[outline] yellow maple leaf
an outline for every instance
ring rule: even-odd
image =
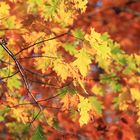
[[[80,12],[85,12],[87,6],[86,6],[88,2],[88,0],[72,0],[70,1],[74,2],[76,9],[80,9],[82,11]]]
[[[91,90],[95,95],[98,95],[103,96],[103,89],[97,84],[93,86]]]
[[[46,55],[51,57],[52,56],[53,57],[57,57],[57,50],[61,44],[61,42],[59,42],[59,41],[55,39],[56,40],[52,39],[54,40],[50,40],[46,42],[43,43],[46,45],[43,46],[41,50],[43,51],[43,55]],[[52,36],[47,37],[49,38],[47,39],[55,37],[51,35]]]
[[[87,54],[85,49],[81,49],[80,52],[76,55],[77,59],[73,62],[73,64],[75,67],[76,65],[82,75],[83,76],[85,77],[87,75],[89,68],[89,64],[91,63],[91,59],[89,55]]]
[[[53,61],[53,69],[57,74],[57,75],[61,77],[62,81],[66,80],[69,75],[69,67],[67,65],[69,64],[63,63],[65,62],[61,59],[57,59]]]
[[[97,32],[96,32],[94,28],[91,28],[91,33],[90,34],[86,34],[85,37],[86,40],[90,42],[91,42],[91,41],[95,43],[96,41],[97,43],[97,41],[101,43],[101,34]]]
[[[42,71],[44,73],[48,68],[48,67],[51,63],[51,59],[44,57],[40,58],[37,58],[35,62],[35,65],[37,69]]]
[[[135,88],[132,88],[130,89],[132,100],[136,101],[140,101],[140,93],[139,89]]]
[[[102,62],[105,58],[106,59],[110,58],[111,54],[111,49],[112,48],[108,47],[107,41],[102,40],[101,35],[101,34],[97,32],[92,28],[91,29],[91,33],[88,35],[89,34],[85,35],[85,39],[90,42],[91,47],[95,49],[97,54],[99,57],[99,58],[102,57]]]
[[[73,11],[71,11],[65,8],[65,2],[62,0],[60,4],[58,10],[57,8],[58,14],[54,16],[55,18],[54,19],[59,23],[65,26],[71,25],[73,22],[73,18],[74,14]]]
[[[0,2],[0,18],[3,17],[8,16],[9,15],[9,11],[10,7],[6,2]]]
[[[121,102],[119,105],[119,109],[123,111],[127,110],[128,108],[128,104],[125,103],[127,102]]]
[[[16,119],[17,119],[18,122],[23,122],[24,124],[28,122],[29,122],[29,118],[27,113],[25,112],[25,108],[21,107],[17,107],[19,108],[12,108],[11,111],[11,116]]]
[[[21,20],[17,18],[15,17],[17,16],[9,16],[4,22],[5,26],[10,29],[14,29],[12,28],[17,29],[18,29],[22,27]]]
[[[10,107],[12,107],[11,109],[9,112],[9,114],[19,122],[23,122],[24,124],[30,121],[28,120],[32,118],[31,117],[29,113],[28,114],[29,110],[33,109],[32,108],[32,105],[28,105],[28,108],[24,107],[26,106],[21,106],[13,107],[14,106],[18,105],[19,103],[19,102],[18,98],[12,96],[6,95],[7,102]]]
[[[88,123],[90,118],[89,113],[88,114],[89,110],[93,107],[92,106],[88,100],[88,99],[81,96],[79,96],[80,100],[80,103],[78,104],[78,108],[80,112],[80,117],[79,121],[80,125],[81,126]]]

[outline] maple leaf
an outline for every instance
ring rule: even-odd
[[[59,6],[59,0],[48,0],[46,5],[42,5],[42,9],[41,16],[45,18],[44,19],[47,21],[49,21],[47,20],[52,21],[53,17],[56,15],[58,6]]]
[[[16,29],[17,27],[17,29],[22,27],[22,25],[20,21],[16,19],[16,16],[12,16],[8,17],[8,19],[6,20],[6,24],[7,28],[12,29],[12,28]]]
[[[6,97],[8,105],[9,106],[11,107],[12,106],[12,108],[10,108],[10,111],[8,113],[19,122],[21,122],[25,124],[25,123],[29,122],[29,119],[31,119],[31,115],[30,117],[28,113],[29,111],[32,107],[31,105],[28,105],[28,109],[26,109],[26,111],[24,106],[14,107],[13,106],[20,104],[19,103],[19,101],[17,97],[6,95]]]
[[[77,94],[74,94],[71,98],[70,105],[71,107],[75,107],[76,108],[79,102],[79,98]]]
[[[47,58],[43,57],[45,58],[41,57],[43,58],[38,58],[40,59],[37,58],[35,62],[35,65],[37,69],[42,71],[43,73],[47,70],[49,65],[51,65],[51,59]]]
[[[72,33],[75,38],[82,39],[84,38],[84,34],[86,34],[80,29],[76,29],[72,31]]]
[[[19,89],[19,88],[21,85],[20,77],[18,75],[14,75],[16,76],[13,76],[7,80],[7,87],[12,91],[16,90],[14,89]]]
[[[66,93],[63,98],[62,98],[60,102],[63,103],[62,108],[64,110],[68,110],[70,105],[71,95],[67,93]]]
[[[89,69],[89,65],[91,62],[91,57],[87,54],[85,49],[82,48],[78,54],[76,56],[77,59],[73,62],[73,64],[75,67],[76,65],[83,77],[84,75],[84,78],[87,74]]]
[[[57,50],[61,44],[61,42],[55,39],[56,40],[49,40],[49,41],[44,43],[44,45],[41,50],[44,52],[41,54],[46,55],[52,57],[57,57]],[[55,37],[51,35],[50,34],[49,38]]]
[[[101,87],[97,84],[93,86],[91,90],[95,95],[98,95],[103,96],[103,91],[102,87]]]
[[[3,77],[8,77],[10,75],[14,75],[10,77],[7,79],[3,79],[6,80],[7,84],[7,88],[12,91],[16,90],[14,89],[19,89],[21,85],[20,76],[16,74],[15,76],[14,71],[14,67],[13,66],[9,66],[8,70],[7,67],[1,69],[0,72],[0,76]]]
[[[87,3],[88,3],[88,0],[72,0],[70,1],[74,2],[76,8],[81,10],[81,12],[85,12]]]
[[[43,32],[38,32],[34,31],[32,32],[28,32],[22,35],[22,36],[27,43],[33,43],[34,41],[34,43],[41,40],[45,35],[45,33]]]
[[[37,126],[33,132],[33,134],[31,138],[31,140],[46,140],[44,136],[44,134],[43,129],[41,125],[40,125],[38,126]]]
[[[0,17],[4,17],[9,15],[10,6],[5,2],[0,2]]]
[[[4,55],[4,50],[0,45],[0,59],[2,59]]]
[[[119,109],[125,111],[123,110],[127,110],[128,106],[127,102],[128,98],[128,94],[126,93],[121,93],[119,96],[118,102],[119,104]]]
[[[134,54],[134,57],[137,65],[140,66],[140,56],[136,54]]]
[[[132,100],[136,101],[140,101],[140,93],[139,89],[135,88],[132,88],[130,89]]]
[[[57,59],[53,61],[53,69],[57,74],[57,75],[61,77],[62,81],[66,80],[69,75],[69,68],[66,63],[63,63],[65,62],[61,59]]]
[[[43,5],[43,0],[28,0],[27,3],[27,12],[36,12],[39,7]]]
[[[5,106],[3,107],[1,104],[0,111],[0,122],[4,121],[6,115],[10,110],[10,108]]]
[[[81,96],[79,96],[80,100],[80,103],[78,104],[78,108],[80,112],[80,117],[79,121],[80,125],[81,126],[88,123],[90,119],[89,113],[88,113],[90,110],[92,106],[91,107],[91,102],[90,104],[88,99]]]
[[[58,9],[57,7],[57,13],[54,17],[54,21],[55,20],[63,26],[64,26],[64,27],[72,24],[73,22],[73,18],[72,18],[74,15],[73,11],[65,8],[66,6],[65,5],[65,1],[61,0],[61,4],[60,2]]]
[[[91,30],[91,34],[89,35],[85,35],[85,39],[90,42],[90,43],[93,49],[94,48],[96,50],[97,54],[98,55],[104,59],[110,58],[111,54],[111,49],[108,45],[108,42],[103,39],[100,33],[95,32],[95,31],[92,27]]]
[[[101,34],[96,32],[94,28],[91,28],[91,32],[90,35],[88,34],[85,35],[85,39],[88,41],[94,46],[94,43],[98,42],[97,41],[101,43],[102,42],[101,38]]]
[[[91,104],[97,113],[100,115],[102,114],[102,107],[103,109],[102,104],[96,97],[89,97],[88,99]]]
[[[91,29],[91,33],[89,35],[85,35],[85,40],[86,40],[90,43],[91,47],[96,51],[95,57],[96,55],[96,61],[100,67],[106,70],[106,71],[110,71],[108,69],[112,61],[110,60],[112,60],[111,55],[112,57],[111,50],[110,46],[108,46],[109,43],[102,37],[100,33],[97,33],[92,27]]]
[[[25,108],[23,107],[24,108],[20,107],[18,108],[12,108],[10,114],[11,112],[11,116],[16,119],[17,119],[18,122],[23,122],[24,124],[29,121],[28,113],[25,112]]]
[[[75,56],[78,52],[78,50],[77,50],[75,45],[69,43],[65,43],[63,46],[64,49],[70,53],[70,54]]]

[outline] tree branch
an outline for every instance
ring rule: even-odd
[[[26,47],[22,49],[18,52],[14,55],[16,56],[22,52],[34,46],[48,41],[56,39],[62,37],[66,35],[71,31],[69,29],[67,32],[56,36],[51,38],[40,41],[28,46],[29,47]]]
[[[14,61],[19,71],[19,73],[20,73],[25,85],[26,89],[28,93],[28,95],[30,95],[38,106],[40,110],[39,111],[38,113],[30,124],[32,124],[37,117],[40,113],[42,111],[42,107],[41,106],[38,102],[34,96],[31,92],[29,88],[28,81],[27,83],[26,77],[23,72],[22,70],[23,68],[22,67],[14,55],[6,46],[6,45],[3,44],[3,42],[0,42],[0,44],[3,48]]]
[[[11,75],[4,77],[0,78],[0,80],[2,80],[13,77],[15,75],[20,72],[18,71],[17,71]]]

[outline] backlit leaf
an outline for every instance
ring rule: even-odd
[[[80,117],[79,122],[81,126],[88,123],[90,119],[89,113],[87,112],[89,112],[91,108],[91,104],[88,99],[81,96],[80,97],[80,103],[78,104],[78,108],[80,112]]]
[[[97,113],[97,114],[101,115],[102,113],[102,111],[103,107],[101,102],[95,97],[89,97],[88,99],[91,104]]]
[[[65,43],[67,44],[63,44],[65,45],[63,46],[66,51],[67,51],[72,55],[76,55],[78,52],[78,50],[77,50],[75,45],[69,43]]]
[[[135,88],[132,88],[130,89],[132,100],[136,101],[140,101],[140,93],[139,89]]]
[[[57,74],[57,75],[61,77],[62,81],[66,80],[68,78],[69,74],[69,69],[67,65],[67,64],[64,63],[63,60],[58,59],[54,61],[53,62],[53,69]]]
[[[3,17],[4,17],[9,15],[10,6],[5,2],[0,2],[0,18]]]
[[[18,79],[20,79],[18,75],[16,75],[12,77],[7,80],[7,85],[10,90],[14,91],[14,89],[18,89],[21,85],[21,81]]]
[[[82,48],[76,56],[77,59],[75,60],[73,64],[76,66],[77,66],[77,67],[82,75],[83,76],[85,77],[88,73],[89,67],[90,62],[91,64],[91,57],[86,53],[87,52],[83,49]]]
[[[31,140],[46,140],[44,137],[43,129],[41,125],[37,126],[39,127],[35,127],[37,128],[35,129],[31,138]]]

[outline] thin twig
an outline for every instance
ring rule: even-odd
[[[39,81],[37,79],[37,81],[29,79],[28,78],[29,81],[37,84],[41,84],[46,86],[51,87],[58,89],[61,87],[59,87],[45,82]]]
[[[42,102],[48,101],[57,97],[61,95],[63,93],[58,93],[60,94],[57,94],[53,96],[43,99],[39,100],[36,101],[39,102],[37,103]],[[24,105],[36,104],[36,102],[26,102],[28,103],[23,103],[15,105],[10,108],[12,108]]]
[[[22,49],[14,55],[16,56],[22,52],[34,46],[48,41],[56,39],[62,37],[66,35],[70,32],[70,30],[68,31],[67,32],[54,37],[47,39],[42,40],[35,43],[31,45],[29,45],[29,46]]]
[[[13,77],[15,75],[20,72],[18,71],[17,71],[11,75],[9,75],[5,77],[0,78],[0,80],[2,80]]]
[[[38,55],[34,56],[30,56],[26,57],[17,58],[17,60],[28,59],[39,58],[44,57],[53,59],[57,59],[58,58],[53,56],[49,56],[45,55],[45,56]]]
[[[36,76],[44,78],[48,78],[52,73],[47,74],[43,74],[30,70],[26,68],[24,68],[24,70],[32,74],[32,75],[36,75]]]

